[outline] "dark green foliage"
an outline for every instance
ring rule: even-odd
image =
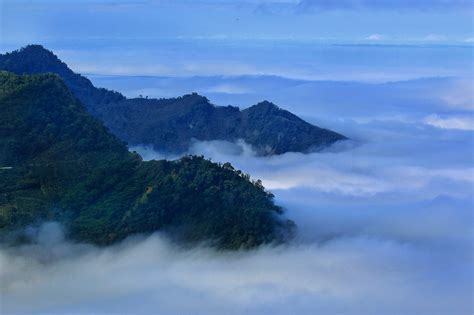
[[[188,156],[176,161],[157,161],[143,162],[137,154],[128,152],[125,145],[108,132],[102,124],[87,113],[58,76],[52,75],[19,76],[0,71],[0,230],[10,230],[41,220],[58,220],[66,225],[70,238],[105,245],[115,242],[135,233],[144,233],[162,230],[173,232],[181,239],[188,241],[210,240],[219,248],[248,248],[264,243],[283,240],[291,230],[292,223],[280,219],[281,209],[273,203],[271,194],[265,191],[260,181],[252,182],[247,176],[236,170],[228,163],[222,165],[213,163],[201,157]]]
[[[287,111],[283,110],[268,102],[263,102],[241,111],[237,107],[227,106],[213,106],[206,98],[195,93],[176,98],[166,99],[151,99],[143,98],[127,99],[119,93],[94,87],[88,79],[72,71],[51,52],[38,45],[31,45],[22,49],[0,56],[0,69],[20,74],[30,74],[51,72],[59,75],[71,90],[94,116],[102,120],[112,133],[131,144],[153,144],[157,149],[178,152],[185,152],[193,139],[202,140],[221,140],[234,141],[241,138],[253,146],[260,155],[279,154],[291,151],[304,152],[323,147],[346,138],[338,133],[311,125]]]

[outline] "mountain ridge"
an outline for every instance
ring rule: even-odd
[[[0,55],[0,69],[18,74],[35,74],[48,72],[57,73],[71,90],[94,116],[102,120],[112,133],[131,145],[152,144],[155,149],[177,153],[186,152],[193,140],[219,140],[234,141],[242,139],[251,145],[259,155],[281,154],[287,152],[308,152],[347,138],[341,134],[309,124],[300,118],[268,101],[264,101],[243,110],[233,106],[218,106],[211,104],[206,97],[194,93],[167,99],[127,98],[118,92],[95,87],[89,79],[74,72],[52,52],[39,45],[30,45],[18,50]]]

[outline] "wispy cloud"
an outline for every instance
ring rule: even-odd
[[[376,33],[375,33],[373,34],[372,34],[366,37],[367,40],[375,41],[379,41],[387,38],[384,35]]]
[[[472,79],[456,79],[449,82],[436,91],[433,91],[433,94],[437,96],[447,104],[453,108],[474,111],[474,83]]]
[[[437,34],[429,34],[423,38],[423,40],[430,41],[440,41],[447,40],[447,37],[443,35]]]
[[[471,130],[474,130],[474,119],[471,115],[467,116],[441,117],[435,114],[433,114],[423,119],[426,124],[439,128],[448,129]]]

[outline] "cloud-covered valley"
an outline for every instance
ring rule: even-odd
[[[403,112],[403,119],[391,119],[394,108],[390,105],[379,107],[371,117],[365,107],[354,109],[342,120],[325,121],[351,138],[321,152],[308,154],[292,153],[270,157],[258,157],[244,142],[230,143],[218,141],[194,143],[188,153],[200,154],[219,162],[229,161],[236,167],[262,180],[264,185],[275,194],[277,203],[286,209],[285,215],[296,222],[299,231],[292,243],[276,246],[264,246],[251,251],[217,252],[203,244],[196,248],[181,248],[159,233],[134,237],[110,248],[99,248],[84,244],[74,244],[62,238],[61,227],[53,222],[30,228],[28,232],[34,243],[15,248],[2,247],[0,251],[0,299],[2,314],[112,314],[401,314],[471,314],[473,310],[473,197],[472,130],[461,128],[453,129],[426,123],[419,119],[444,108],[450,108],[448,104],[422,102],[412,97],[412,104],[421,104]],[[146,159],[179,158],[144,145],[130,148],[139,152]],[[388,105],[392,102],[386,95],[378,97]],[[318,118],[307,114],[307,119],[316,123]]]

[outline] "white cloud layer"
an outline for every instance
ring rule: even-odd
[[[216,252],[207,248],[179,249],[159,234],[144,238],[131,239],[119,245],[105,249],[64,242],[56,232],[57,227],[49,222],[40,229],[37,244],[0,250],[2,314],[28,313],[37,314],[245,314],[371,314],[470,314],[469,283],[473,275],[459,273],[468,270],[471,257],[463,255],[455,249],[449,250],[450,257],[441,249],[423,248],[415,244],[371,237],[342,237],[319,244],[305,244],[277,247],[264,247],[248,252]]]
[[[281,100],[278,104],[305,115],[306,119],[341,132],[353,139],[336,144],[322,152],[309,154],[291,153],[270,157],[257,157],[247,143],[195,142],[188,153],[205,155],[215,161],[228,162],[259,179],[276,195],[276,202],[286,209],[286,215],[298,224],[298,234],[293,242],[284,246],[265,246],[251,251],[218,252],[203,245],[192,249],[178,247],[160,233],[136,237],[111,247],[101,248],[64,241],[58,224],[50,223],[28,231],[35,243],[15,248],[0,246],[0,314],[247,314],[404,315],[408,314],[465,315],[473,313],[474,245],[473,205],[474,180],[472,114],[468,95],[470,90],[458,80],[433,79],[372,85],[341,82],[304,82],[275,77],[220,78],[228,86],[248,88],[256,95],[239,94],[229,89],[220,91],[247,100],[270,93]],[[175,155],[155,151],[146,145],[130,148],[138,150],[144,159],[179,158]],[[216,78],[198,79],[203,88],[216,87]],[[181,84],[187,88],[196,84],[190,79]],[[174,86],[183,81],[175,79],[167,83]],[[141,83],[157,80],[142,78]]]

